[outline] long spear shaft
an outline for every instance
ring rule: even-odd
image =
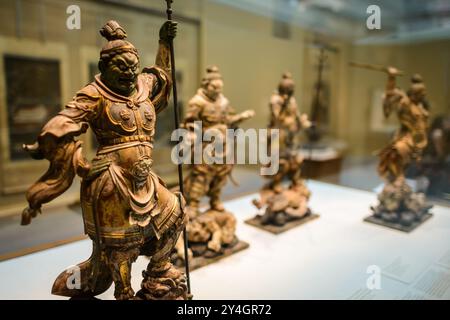
[[[388,72],[388,68],[386,67],[377,65],[369,64],[354,62],[349,62],[349,65],[353,67],[355,67],[372,70],[377,71],[386,72],[386,73]],[[402,76],[403,74],[403,72],[399,70],[397,74],[397,75]]]
[[[173,92],[174,113],[175,129],[179,129],[180,125],[179,114],[178,98],[177,94],[176,71],[175,62],[174,47],[173,38],[169,42],[170,53],[171,59],[171,73],[173,85],[172,84]],[[190,278],[189,266],[188,247],[188,240],[187,231],[185,225],[183,232],[184,247],[185,263],[185,270],[187,282],[188,291],[189,295],[191,293]],[[178,169],[179,189],[182,196],[184,196],[183,177],[182,167],[182,163],[178,163]],[[165,0],[167,4],[167,18],[170,22],[172,19],[172,15],[173,11],[171,7],[173,0]],[[181,198],[180,200],[180,206],[181,210],[183,210],[181,207]]]

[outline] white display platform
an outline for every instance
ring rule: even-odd
[[[218,262],[192,272],[191,280],[194,299],[425,299],[450,299],[450,208],[436,207],[432,209],[433,217],[409,234],[361,221],[370,213],[369,206],[376,203],[376,195],[372,193],[318,182],[310,181],[308,185],[312,191],[311,206],[314,212],[320,214],[320,218],[282,234],[274,235],[243,223],[245,219],[253,217],[256,212],[250,201],[257,195],[243,197],[226,203],[226,208],[236,214],[238,221],[237,234],[241,239],[250,243],[250,248]],[[0,299],[67,299],[51,295],[51,286],[57,275],[69,266],[85,260],[91,253],[91,244],[88,239],[0,263]],[[381,269],[380,289],[367,289],[367,280],[371,275],[367,273],[368,266],[376,265]],[[142,272],[147,263],[146,257],[141,257],[133,266],[133,288],[138,291]],[[98,298],[113,299],[113,287]]]

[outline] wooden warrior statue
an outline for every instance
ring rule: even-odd
[[[238,243],[235,233],[236,227],[236,219],[231,212],[226,211],[221,200],[221,192],[232,172],[233,164],[227,163],[227,152],[231,151],[227,146],[227,129],[235,129],[243,121],[253,117],[254,111],[249,109],[241,113],[236,112],[222,92],[224,84],[218,67],[212,66],[207,68],[201,87],[190,101],[183,124],[194,136],[192,140],[204,145],[205,149],[209,142],[204,142],[201,138],[209,132],[214,131],[223,143],[223,151],[215,150],[214,158],[222,160],[210,163],[203,158],[199,163],[192,162],[190,174],[184,179],[185,194],[190,221],[188,225],[189,240],[194,257],[201,256],[211,258],[222,254],[224,247],[230,248]],[[209,209],[201,213],[199,206],[201,200],[205,196],[209,198]],[[177,259],[184,259],[180,240],[177,246]],[[196,126],[201,123],[201,131]],[[196,268],[194,263],[191,268]],[[200,249],[195,251],[194,247]]]
[[[70,274],[66,272],[60,274],[53,285],[52,294],[74,297],[95,296],[107,290],[114,281],[116,299],[182,299],[187,297],[185,275],[170,264],[170,254],[187,221],[182,208],[184,204],[181,196],[170,192],[152,169],[152,155],[157,115],[167,106],[172,85],[169,44],[176,35],[177,23],[170,21],[165,22],[160,30],[159,46],[155,66],[147,67],[140,71],[139,56],[133,44],[125,40],[127,33],[116,21],[108,21],[99,33],[108,41],[101,50],[99,64],[100,73],[93,82],[81,89],[62,111],[46,124],[39,135],[35,144],[23,146],[34,159],[48,159],[51,167],[27,192],[28,207],[22,213],[22,224],[26,225],[40,212],[42,204],[49,202],[68,189],[76,175],[81,177],[81,202],[85,231],[93,243],[93,252],[88,260],[78,264],[81,274],[81,288],[69,289],[66,284]],[[144,273],[140,291],[135,295],[131,285],[131,266],[140,254],[150,257],[150,261]],[[96,156],[90,164],[82,155],[82,143],[75,138],[87,131],[88,127],[92,129],[99,144]]]
[[[396,87],[396,77],[402,73],[394,67],[385,68],[388,77],[383,104],[384,115],[387,117],[395,111],[401,125],[389,145],[380,151],[378,171],[380,175],[385,181],[385,186],[379,197],[380,204],[372,209],[375,216],[388,222],[398,223],[408,226],[417,221],[421,220],[431,207],[425,204],[425,195],[421,193],[414,193],[405,180],[405,168],[414,160],[420,160],[423,151],[427,144],[428,110],[428,103],[425,97],[425,86],[421,76],[417,74],[412,77],[410,89],[406,92]]]
[[[260,192],[260,199],[252,201],[258,209],[265,209],[265,213],[261,217],[260,221],[263,225],[268,224],[282,226],[291,220],[303,218],[311,214],[308,204],[310,193],[301,176],[301,166],[303,162],[303,158],[299,153],[297,139],[300,131],[308,128],[312,125],[305,114],[300,114],[296,100],[294,96],[294,82],[290,73],[285,73],[282,78],[279,84],[278,89],[271,97],[270,102],[270,118],[269,129],[276,129],[279,133],[279,171],[274,175],[269,177],[270,181],[263,188]],[[285,178],[289,179],[290,184],[287,189],[281,184]],[[269,143],[275,143],[269,137]]]

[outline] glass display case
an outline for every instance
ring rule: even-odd
[[[340,273],[345,267],[342,263],[325,259],[318,253],[333,249],[333,239],[349,231],[349,240],[357,241],[367,229],[367,240],[389,245],[389,241],[400,241],[399,249],[379,262],[387,276],[410,284],[425,268],[419,260],[433,261],[434,275],[450,277],[448,269],[450,212],[450,1],[354,0],[174,0],[173,19],[178,22],[178,34],[174,41],[177,93],[181,119],[191,110],[193,98],[204,85],[204,69],[213,65],[220,69],[224,95],[237,114],[252,108],[254,115],[238,126],[243,129],[267,129],[273,116],[273,93],[277,92],[282,75],[288,73],[295,83],[294,94],[298,113],[306,115],[311,124],[291,130],[296,137],[295,150],[301,158],[301,180],[311,187],[310,208],[319,218],[286,233],[291,242],[303,239],[312,264],[335,263]],[[31,226],[20,226],[21,212],[27,206],[26,191],[49,168],[46,160],[33,161],[22,145],[32,145],[45,123],[61,111],[79,89],[92,81],[98,73],[99,52],[105,41],[98,31],[109,20],[116,20],[127,30],[128,38],[139,51],[141,68],[155,64],[160,27],[166,20],[166,1],[64,0],[1,0],[0,8],[0,279],[8,278],[1,267],[28,253],[41,253],[64,244],[81,244],[86,247],[80,204],[80,179],[76,179],[65,193],[44,207]],[[413,193],[423,194],[434,216],[412,233],[408,233],[413,244],[422,241],[437,248],[433,257],[421,250],[416,255],[406,241],[395,238],[390,229],[372,225],[362,220],[374,212],[382,217],[378,224],[385,225],[386,212],[397,189],[389,193],[386,189],[395,170],[402,171],[402,185]],[[270,246],[272,241],[254,236],[257,231],[241,223],[258,212],[251,202],[268,181],[261,173],[261,163],[250,163],[248,152],[246,162],[236,164],[223,192],[224,205],[235,210],[237,227],[251,247],[240,254],[243,260],[248,253],[250,264],[260,259],[257,242]],[[178,188],[177,164],[173,160],[174,105],[170,98],[169,106],[157,116],[152,169],[166,182],[168,188]],[[301,290],[275,291],[258,294],[250,292],[251,298],[354,298],[397,298],[408,293],[402,289],[374,293],[353,278],[345,283],[329,283],[342,289],[340,294],[324,293],[326,285],[308,294]],[[237,298],[228,289],[216,290],[207,286],[213,278],[212,274],[198,280],[199,298]],[[91,162],[95,157],[99,143],[90,128],[81,138],[84,156]],[[363,249],[341,240],[336,246],[348,246],[355,261],[351,268],[365,268],[369,259]],[[415,291],[420,298],[450,299],[449,288],[438,295]],[[425,204],[414,196],[402,202],[402,211],[408,211],[410,202],[425,209]],[[275,259],[282,259],[281,254],[291,255],[289,244],[282,243]],[[410,263],[411,268],[402,275],[394,267]],[[9,299],[7,291],[0,288],[0,299]],[[315,240],[324,245],[313,253]],[[235,147],[249,148],[244,139]],[[192,166],[184,165],[185,177]],[[247,265],[238,263],[240,271]],[[29,296],[38,299],[38,292]],[[221,268],[219,261],[213,268]],[[377,207],[379,199],[383,208]]]

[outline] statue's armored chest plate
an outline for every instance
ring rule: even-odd
[[[415,127],[416,128],[421,128],[425,129],[427,125],[428,117],[428,111],[420,104],[415,104],[411,103],[402,106],[398,112],[398,116],[401,123],[407,127],[411,128]]]
[[[297,113],[297,104],[294,102],[289,102],[287,106],[286,107],[281,109],[280,116],[285,117],[295,117]]]
[[[131,135],[138,134],[153,135],[154,133],[156,114],[153,106],[148,99],[141,102],[128,101],[124,102],[107,101],[104,110],[108,123],[108,127],[114,131],[122,135]]]
[[[202,120],[203,120],[212,125],[222,123],[226,123],[227,117],[227,105],[224,104],[219,101],[213,103],[209,102],[204,105],[201,116]]]
[[[298,115],[297,106],[296,102],[291,101],[289,104],[281,109],[279,114],[277,118],[277,122],[279,126],[279,129],[284,129],[292,131],[293,130],[298,130],[297,123],[298,125]]]

